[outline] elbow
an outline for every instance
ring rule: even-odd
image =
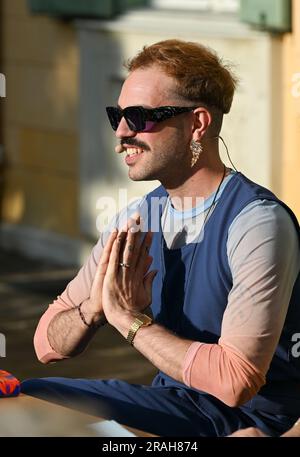
[[[63,356],[59,354],[52,350],[53,351],[42,351],[44,350],[39,351],[36,347],[35,350],[38,361],[45,365],[48,364],[54,363],[63,359],[68,358],[67,356]]]
[[[47,364],[53,361],[52,354],[52,352],[46,349],[49,349],[45,347],[47,345],[42,344],[40,339],[36,337],[36,334],[34,337],[34,347],[36,356],[39,362],[40,362],[43,364]]]
[[[232,383],[227,388],[223,389],[218,396],[220,400],[228,406],[234,408],[239,407],[251,400],[258,392],[264,383],[265,382],[257,383],[257,379],[253,380],[248,379],[246,382]]]
[[[244,356],[240,353],[236,352],[230,347],[223,344],[201,344],[198,348],[196,354],[185,370],[183,379],[186,384],[198,390],[206,392],[218,399],[228,406],[234,408],[239,407],[251,400],[265,383],[265,374],[262,372]]]
[[[34,336],[33,341],[34,348],[36,356],[39,361],[40,362],[44,364],[48,363],[47,356],[46,358],[45,350],[42,338],[41,339],[41,335],[39,335],[38,329],[37,329]]]
[[[53,310],[49,308],[44,314],[41,318],[36,329],[33,340],[34,347],[36,355],[38,359],[42,364],[46,364],[68,358],[68,356],[65,356],[55,351],[51,345],[48,339],[48,328],[50,323],[54,318],[58,314],[62,312],[61,310],[53,309]]]
[[[247,388],[244,388],[237,392],[232,392],[228,393],[226,392],[221,396],[220,400],[228,406],[234,408],[242,406],[245,403],[253,398],[256,392],[254,393]]]
[[[43,364],[47,364],[55,362],[69,357],[60,354],[54,351],[54,350],[50,345],[46,334],[40,332],[39,326],[35,333],[33,342],[36,355],[38,360]]]
[[[49,355],[49,353],[47,354],[43,354],[41,355],[37,354],[38,361],[45,365],[51,363],[55,362],[55,361],[51,356],[51,352]]]

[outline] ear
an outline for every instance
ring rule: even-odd
[[[193,139],[196,141],[201,141],[201,140],[207,131],[212,122],[212,117],[210,113],[207,109],[203,107],[198,107],[194,112],[194,118],[195,116],[193,131]]]

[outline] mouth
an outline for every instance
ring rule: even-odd
[[[134,147],[130,146],[132,147],[125,147],[126,153],[127,158],[128,156],[131,157],[135,155],[139,155],[143,153],[145,151],[141,148]]]
[[[138,161],[143,153],[144,153],[144,150],[140,148],[132,147],[126,147],[125,145],[126,154],[125,161],[127,165],[130,165]]]

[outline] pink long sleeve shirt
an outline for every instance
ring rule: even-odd
[[[185,356],[182,373],[184,384],[209,393],[231,406],[236,406],[250,400],[265,382],[265,377],[281,333],[293,287],[300,267],[300,259],[297,236],[293,225],[285,210],[275,202],[260,201],[249,204],[233,221],[228,234],[227,253],[233,279],[233,286],[228,298],[228,303],[223,317],[221,335],[217,344],[207,344],[197,340],[191,344]],[[66,357],[54,351],[48,340],[47,331],[50,322],[56,314],[75,307],[88,298],[98,262],[112,226],[102,234],[85,263],[76,276],[68,285],[61,295],[51,304],[41,318],[34,337],[34,343],[38,359],[44,363],[60,360]]]

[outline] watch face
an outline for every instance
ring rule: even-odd
[[[148,326],[151,322],[152,324],[152,319],[148,316],[145,314],[139,313],[136,315],[136,319],[140,321],[142,325],[143,324],[148,324]]]
[[[145,314],[139,313],[135,313],[135,318],[128,332],[127,338],[126,338],[129,343],[133,345],[133,341],[138,330],[142,327],[151,325],[153,321],[150,317]]]

